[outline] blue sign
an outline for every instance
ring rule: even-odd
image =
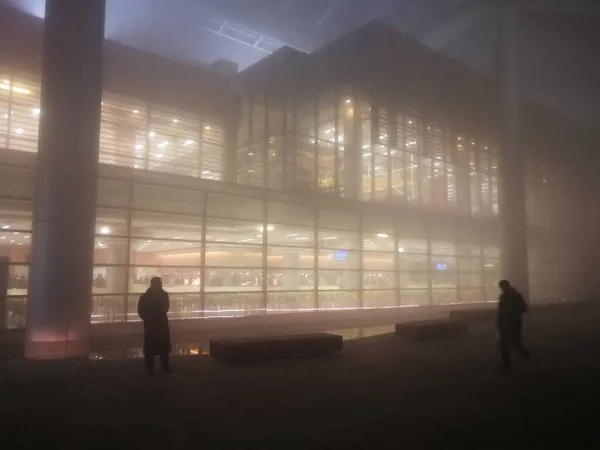
[[[438,263],[437,265],[436,263],[436,270],[440,271],[447,270],[448,267],[447,264],[442,263]]]
[[[336,261],[346,261],[348,258],[348,251],[343,251],[341,250],[334,253],[333,254],[333,259]]]

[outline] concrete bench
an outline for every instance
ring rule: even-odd
[[[467,333],[468,327],[466,321],[455,319],[437,319],[433,320],[401,323],[396,324],[395,334],[400,336],[407,341],[422,341],[441,340],[463,336]]]
[[[449,315],[450,319],[457,320],[461,320],[469,322],[488,321],[493,321],[496,315],[496,308],[482,308],[480,309],[468,309],[450,310]]]
[[[217,339],[209,341],[209,355],[219,362],[230,363],[257,362],[278,359],[290,359],[304,357],[324,356],[341,350],[343,343],[343,336],[325,333],[302,334],[234,339]]]

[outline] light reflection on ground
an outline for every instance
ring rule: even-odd
[[[394,332],[394,324],[390,325],[385,325],[357,328],[349,328],[338,330],[325,330],[330,333],[341,335],[345,341],[369,337]],[[88,359],[95,360],[137,359],[143,357],[143,353],[142,348],[129,348],[125,349],[121,349],[91,352]],[[209,344],[207,341],[199,343],[190,343],[174,344],[171,356],[205,356],[209,354]]]

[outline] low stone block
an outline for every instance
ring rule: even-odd
[[[238,363],[259,362],[280,359],[290,359],[306,357],[324,356],[342,350],[343,336],[326,333],[310,333],[308,334],[300,334],[277,336],[244,338],[236,339],[221,339],[211,340],[209,353],[216,361],[226,363]]]
[[[461,320],[469,322],[492,321],[494,320],[496,313],[496,309],[489,308],[489,309],[451,310],[449,313],[449,318],[456,320]]]
[[[467,323],[463,320],[451,319],[443,319],[439,320],[433,320],[402,323],[396,324],[395,334],[400,336],[407,341],[424,341],[441,340],[455,338],[463,336],[467,333],[468,329]]]

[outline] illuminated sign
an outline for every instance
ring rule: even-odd
[[[332,254],[332,258],[336,261],[347,261],[348,257],[348,251],[339,250],[341,251],[337,251]]]

